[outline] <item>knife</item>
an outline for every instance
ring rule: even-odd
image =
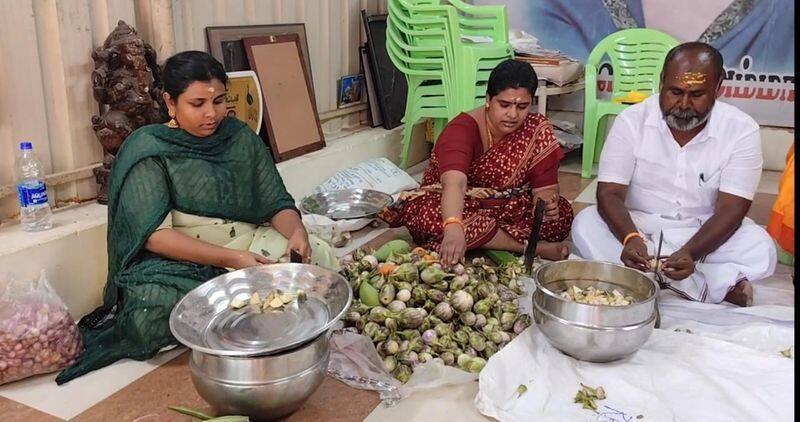
[[[664,280],[664,278],[660,272],[661,268],[661,260],[660,262],[661,254],[660,254],[663,241],[663,229],[660,233],[659,242],[657,249],[656,256],[656,264],[654,272],[655,276],[657,282],[661,288],[665,288],[674,292],[686,299],[692,301],[696,301],[701,302],[703,301],[693,297],[681,290],[673,286],[672,286],[670,282]],[[659,323],[660,321],[660,315],[659,317]]]
[[[537,197],[537,199],[534,210],[534,220],[530,235],[528,239],[528,243],[524,253],[524,267],[526,274],[531,275],[533,262],[536,248],[539,238],[544,215],[545,201]]]
[[[656,264],[654,270],[657,274],[660,269],[660,266],[661,252],[663,241],[663,230],[660,231],[659,242],[657,247],[656,256],[655,254]]]
[[[290,262],[293,263],[302,263],[303,261],[302,257],[300,254],[293,250],[291,250],[290,253]]]

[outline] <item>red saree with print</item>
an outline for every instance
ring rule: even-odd
[[[533,220],[533,189],[557,184],[558,165],[563,153],[553,134],[552,127],[542,115],[531,112],[517,130],[507,135],[484,152],[477,123],[470,115],[462,113],[450,122],[440,137],[432,153],[429,166],[418,189],[401,193],[400,200],[381,211],[380,217],[392,227],[406,226],[417,244],[432,249],[438,249],[443,236],[440,177],[445,171],[456,169],[464,172],[468,179],[468,188],[463,207],[463,221],[468,249],[478,248],[493,238],[498,230],[502,230],[522,244],[528,238]],[[559,197],[559,219],[544,222],[540,239],[547,241],[562,241],[568,236],[573,216],[571,205],[565,198]]]

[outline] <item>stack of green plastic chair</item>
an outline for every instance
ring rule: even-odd
[[[485,97],[487,77],[496,64],[510,57],[512,51],[508,41],[505,7],[475,7],[456,0],[450,0],[446,5],[433,0],[388,0],[389,19],[387,23],[387,50],[392,61],[406,76],[409,88],[404,119],[403,144],[400,166],[407,168],[412,130],[415,124],[423,118],[434,118],[435,135],[437,139],[445,124],[459,113],[479,106]],[[473,43],[463,40],[461,35],[486,36],[501,42]]]
[[[508,40],[508,28],[506,10],[504,6],[475,6],[467,4],[460,0],[444,0],[440,2],[433,0],[390,0],[398,6],[405,9],[411,16],[429,18],[438,17],[444,20],[448,30],[448,37],[445,41],[444,50],[452,54],[451,60],[454,70],[451,76],[454,80],[453,85],[459,88],[457,111],[468,111],[480,105],[484,100],[486,84],[491,70],[502,61],[513,57],[513,51]],[[488,37],[493,42],[474,42],[464,39],[463,36]],[[479,87],[479,95],[473,96],[467,87]]]
[[[452,118],[465,109],[462,105],[464,99],[469,99],[470,105],[477,96],[482,100],[485,93],[485,86],[477,87],[473,84],[458,84],[455,76],[459,75],[455,68],[457,64],[450,43],[446,42],[450,34],[449,27],[457,24],[457,20],[452,20],[453,16],[440,17],[434,14],[430,15],[419,14],[412,16],[407,11],[397,7],[395,3],[389,2],[390,23],[394,19],[393,25],[387,25],[387,46],[391,43],[406,50],[411,58],[439,59],[435,68],[442,71],[442,77],[432,79],[428,76],[422,76],[415,74],[414,69],[421,69],[418,66],[406,73],[411,93],[425,90],[424,95],[449,96],[442,106],[448,108],[448,118]],[[487,78],[490,71],[478,71],[477,76]],[[438,11],[448,11],[449,7],[437,6]],[[416,99],[417,95],[409,94],[409,98]],[[474,92],[460,87],[472,87]],[[407,105],[415,103],[411,100]],[[426,66],[425,70],[433,69]]]
[[[452,95],[452,90],[446,77],[449,67],[444,58],[426,57],[420,54],[431,52],[428,48],[409,45],[398,36],[393,28],[387,28],[387,51],[394,65],[406,75],[408,90],[405,115],[403,120],[406,124],[403,130],[404,143],[403,158],[400,166],[407,166],[406,159],[410,145],[410,138],[414,123],[423,118],[432,118],[436,121],[447,121],[455,111],[448,100]]]
[[[616,115],[629,106],[618,101],[629,93],[636,91],[651,95],[658,92],[663,63],[668,51],[680,43],[667,34],[655,30],[640,28],[617,31],[601,40],[589,55],[585,68],[585,94],[582,178],[590,178],[593,164],[598,161],[604,142],[608,116]],[[604,56],[609,56],[613,70],[612,101],[597,99],[597,74],[600,63]]]
[[[778,245],[776,246],[778,253],[778,263],[789,266],[794,266],[794,258],[793,254],[792,254],[787,251],[783,249]]]
[[[455,89],[450,86],[451,80],[448,76],[451,72],[451,64],[440,40],[446,38],[447,30],[442,19],[430,18],[424,19],[411,17],[395,6],[393,2],[389,2],[389,17],[386,38],[387,52],[394,65],[406,76],[408,88],[405,114],[403,119],[404,125],[400,167],[407,168],[411,137],[415,123],[424,118],[432,118],[436,127],[435,136],[439,134],[447,121],[457,114],[454,96]]]

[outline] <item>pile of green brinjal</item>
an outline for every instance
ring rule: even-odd
[[[351,284],[356,298],[344,318],[345,325],[370,338],[389,372],[402,383],[407,382],[416,365],[433,360],[474,373],[480,372],[489,358],[531,324],[530,316],[519,311],[517,300],[524,292],[518,278],[523,272],[522,260],[513,256],[498,265],[482,256],[448,267],[442,267],[437,253],[421,248],[413,248],[405,240],[392,240],[372,253],[360,249],[342,258],[342,272]]]

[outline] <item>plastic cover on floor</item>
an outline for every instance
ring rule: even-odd
[[[328,374],[338,379],[351,387],[360,389],[377,391],[384,404],[388,406],[393,406],[416,391],[476,381],[478,374],[472,374],[453,367],[449,367],[437,361],[430,361],[419,365],[414,368],[414,373],[406,384],[402,384],[397,380],[386,370],[380,357],[371,341],[365,336],[346,330],[335,331],[331,339],[331,355],[328,367]]]

